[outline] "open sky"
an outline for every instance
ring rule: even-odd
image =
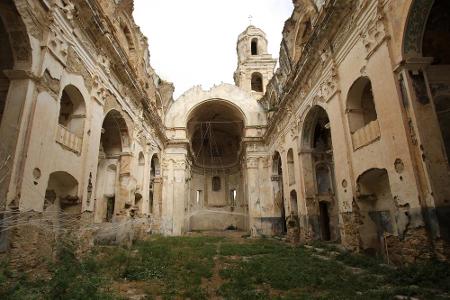
[[[205,89],[222,82],[234,84],[233,76],[237,63],[236,44],[238,35],[245,30],[250,23],[249,16],[253,16],[251,23],[266,32],[269,43],[269,53],[278,58],[282,30],[285,22],[290,16],[293,9],[292,0],[135,0],[134,16],[137,24],[148,38],[152,66],[162,78],[175,84],[175,99],[194,85],[201,84]]]

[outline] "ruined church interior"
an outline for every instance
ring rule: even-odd
[[[293,0],[293,12],[284,25],[279,53],[269,53],[269,41],[262,27],[248,25],[236,39],[236,69],[233,75],[234,83],[219,83],[208,89],[197,84],[174,99],[175,85],[163,79],[150,64],[151,42],[141,31],[133,16],[134,0],[1,0],[0,8],[0,298],[9,299],[104,299],[66,297],[58,295],[27,298],[1,286],[18,278],[4,275],[3,266],[21,274],[40,269],[45,278],[52,278],[51,271],[42,271],[46,261],[58,261],[61,246],[70,243],[75,257],[81,258],[100,246],[130,249],[145,240],[230,235],[255,243],[270,240],[309,251],[318,245],[334,247],[346,255],[358,255],[394,266],[408,265],[431,261],[447,264],[450,253],[450,0]],[[219,296],[207,292],[201,295],[179,295],[169,299],[254,299],[249,296]],[[445,299],[422,296],[417,298],[325,297],[302,298],[296,294],[292,299]],[[267,294],[268,299],[291,299],[280,292]],[[124,299],[154,299],[142,297],[120,296]]]

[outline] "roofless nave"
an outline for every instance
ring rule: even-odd
[[[291,241],[332,240],[351,250],[382,255],[389,253],[394,261],[410,261],[435,255],[448,258],[450,182],[448,158],[450,154],[449,2],[444,0],[361,0],[343,1],[295,0],[293,14],[285,23],[279,57],[280,67],[275,70],[276,61],[267,51],[267,40],[262,29],[250,26],[237,38],[238,65],[234,77],[236,85],[221,84],[207,91],[195,86],[174,102],[172,85],[160,79],[149,64],[148,43],[132,19],[133,0],[49,0],[39,1],[7,0],[0,3],[1,70],[0,77],[1,148],[0,155],[0,197],[4,212],[0,247],[9,253],[13,261],[31,265],[37,256],[51,254],[51,243],[40,243],[65,233],[78,235],[83,250],[93,243],[121,243],[153,233],[179,235],[192,230],[223,230],[233,228],[250,232],[253,236],[286,234]]]

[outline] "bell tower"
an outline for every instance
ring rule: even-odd
[[[273,56],[267,53],[267,44],[268,44],[265,33],[260,29],[252,25],[250,25],[246,30],[239,35],[237,43],[238,65],[234,75],[235,84],[242,89],[253,93],[262,95],[265,92],[267,84],[273,75],[277,60],[271,57]]]

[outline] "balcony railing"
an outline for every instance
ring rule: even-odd
[[[79,154],[81,151],[82,143],[82,139],[73,133],[63,126],[59,124],[57,125],[56,142],[69,149],[69,150]]]
[[[353,146],[354,150],[356,150],[371,143],[380,138],[380,130],[378,120],[374,120],[363,127],[354,132],[352,135]]]

